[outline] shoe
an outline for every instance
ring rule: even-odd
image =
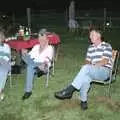
[[[72,92],[68,91],[70,90],[64,89],[63,90],[55,93],[55,97],[62,100],[67,99],[73,98],[72,97]]]
[[[85,110],[88,108],[87,103],[87,101],[83,101],[85,102],[81,101],[81,107],[84,111]]]
[[[42,72],[38,67],[33,68],[37,71],[35,72],[37,75],[37,77],[40,77],[45,74],[43,70]]]
[[[32,92],[25,92],[23,96],[22,97],[23,100],[28,99],[32,94]]]

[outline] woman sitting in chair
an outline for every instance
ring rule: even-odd
[[[51,61],[53,57],[53,48],[50,44],[49,46],[49,41],[46,34],[47,32],[44,30],[40,30],[39,34],[38,32],[38,37],[40,44],[35,45],[29,53],[28,50],[24,49],[22,51],[22,57],[23,61],[27,64],[26,82],[25,88],[25,92],[22,98],[24,100],[30,97],[32,93],[33,81],[34,76],[36,72],[36,70],[40,69],[42,71],[46,73],[47,71],[47,67],[46,69],[47,64],[49,66],[51,66]]]
[[[11,60],[11,50],[8,44],[4,43],[3,41],[5,40],[5,36],[3,31],[0,31],[0,100],[3,100],[4,98],[4,93],[3,92],[5,85],[7,79],[8,73],[11,69],[11,65],[10,60],[11,62],[10,58]]]

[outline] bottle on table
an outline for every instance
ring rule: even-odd
[[[19,33],[18,31],[19,35],[19,39],[22,39],[23,41],[24,37],[24,31],[25,33],[24,28],[24,26],[20,25],[19,28]]]
[[[30,34],[28,26],[27,28],[26,26],[25,31],[24,40],[29,40],[30,38]]]

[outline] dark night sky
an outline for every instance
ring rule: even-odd
[[[9,0],[4,0],[3,2],[4,6],[5,6],[7,2],[7,6],[8,4],[9,8],[4,7],[4,9],[1,9],[1,13],[2,11],[7,12],[20,12],[18,13],[25,11],[25,7],[26,9],[29,5],[30,8],[39,9],[50,9],[65,10],[66,6],[68,6],[71,0],[22,0],[16,1],[18,0],[13,0],[7,1]],[[113,11],[120,11],[119,5],[120,7],[119,1],[117,2],[114,0],[98,0],[100,1],[96,0],[75,0],[77,10],[78,9],[94,9],[105,8],[109,9]]]
[[[120,5],[119,2],[114,1],[116,0],[74,0],[76,3],[76,7],[82,9],[97,8],[102,8],[106,7],[110,9],[114,9],[113,10],[117,8],[118,9]],[[31,5],[35,5],[32,7],[36,7],[35,6],[42,9],[46,9],[50,8],[51,9],[57,8],[61,9],[66,7],[64,6],[68,6],[71,0],[29,0],[31,1]]]

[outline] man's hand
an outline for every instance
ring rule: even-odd
[[[28,50],[26,49],[22,49],[21,51],[22,55],[24,55],[28,53]]]
[[[41,63],[38,67],[39,69],[45,73],[47,72],[48,65],[47,62],[45,62]]]
[[[4,60],[6,59],[0,58],[0,64],[8,64],[8,61]]]
[[[103,59],[95,64],[97,66],[103,66],[107,64],[109,60],[104,58],[105,59]]]

